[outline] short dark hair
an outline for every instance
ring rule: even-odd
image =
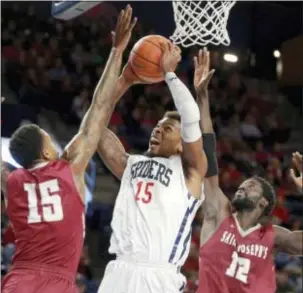
[[[256,180],[261,186],[263,192],[263,196],[268,202],[268,206],[265,208],[263,216],[269,216],[272,212],[275,206],[276,202],[276,196],[275,191],[271,184],[268,181],[261,177],[257,176],[253,176],[252,179]]]
[[[170,118],[168,119],[178,120],[176,121],[181,122],[181,118],[180,114],[176,111],[168,111],[164,114],[164,118]]]
[[[36,160],[40,159],[42,146],[43,141],[39,126],[35,124],[29,124],[19,127],[13,134],[10,140],[9,146],[9,150],[12,156],[16,162],[24,168],[31,168]]]

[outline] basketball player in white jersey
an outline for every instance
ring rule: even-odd
[[[200,119],[199,109],[189,90],[178,78],[174,72],[180,60],[180,49],[171,45],[166,45],[161,65],[165,80],[171,92],[176,108],[179,112],[168,112],[158,123],[151,135],[148,151],[143,155],[131,155],[127,154],[118,139],[111,131],[107,130],[99,144],[98,153],[108,167],[121,181],[120,190],[116,202],[111,226],[113,231],[111,238],[109,252],[115,254],[118,258],[108,264],[98,293],[172,293],[183,292],[186,280],[180,272],[180,268],[184,263],[189,253],[191,234],[191,225],[196,212],[202,201],[202,182],[207,169],[207,163],[203,148],[199,123]],[[117,96],[121,96],[128,86],[126,82],[122,76],[117,87]]]

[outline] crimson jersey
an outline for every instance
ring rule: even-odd
[[[82,251],[84,235],[84,215],[85,209],[75,185],[72,173],[68,162],[63,160],[58,160],[47,163],[43,163],[30,170],[22,169],[17,169],[10,174],[7,183],[8,187],[7,210],[8,215],[14,229],[15,237],[16,250],[13,263],[16,267],[19,264],[39,267],[39,264],[55,269],[59,268],[71,274],[76,274],[79,261]]]
[[[274,244],[274,233],[272,225],[264,226],[259,225],[245,231],[242,230],[234,214],[224,220],[212,236],[200,249],[199,270],[199,282],[198,293],[274,293],[276,288],[274,268],[272,258],[272,252]]]

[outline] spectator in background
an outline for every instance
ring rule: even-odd
[[[255,154],[256,161],[264,167],[267,165],[269,158],[269,153],[264,149],[264,145],[262,141],[260,139],[256,144],[256,156]]]
[[[273,157],[269,159],[269,163],[267,169],[267,173],[271,174],[272,177],[274,181],[275,185],[279,185],[281,182],[282,176],[281,163],[279,159],[275,157]]]
[[[72,106],[72,116],[75,117],[76,121],[76,123],[79,123],[83,118],[90,104],[89,99],[89,94],[88,90],[84,88],[80,93],[79,95],[74,98]]]
[[[57,58],[55,61],[54,67],[53,67],[49,70],[49,74],[50,80],[55,81],[61,80],[67,76],[67,71],[65,67],[61,58]]]
[[[182,268],[185,273],[186,271],[186,274],[193,273],[197,272],[199,268],[199,264],[197,260],[199,257],[199,244],[195,243],[197,242],[192,241],[190,247],[189,255],[183,267]]]
[[[79,62],[83,64],[86,64],[88,60],[86,55],[85,53],[82,45],[78,43],[74,46],[73,51],[71,55],[71,58],[74,64],[77,64]]]
[[[84,245],[78,268],[78,272],[86,278],[86,280],[92,280],[93,276],[93,274],[90,266],[91,260],[90,261],[88,246],[86,245]]]
[[[240,127],[241,133],[244,139],[248,141],[254,141],[259,139],[262,138],[262,134],[256,123],[256,121],[254,117],[250,114],[247,114],[245,117],[243,122],[241,122]]]
[[[277,285],[277,289],[276,293],[294,293],[295,291],[295,287],[291,284],[289,282],[289,275],[287,271],[282,269],[276,271]]]
[[[278,196],[277,198],[276,205],[274,209],[272,214],[274,222],[277,225],[283,225],[288,224],[290,217],[289,218],[289,213],[284,203],[284,199],[282,196]]]
[[[78,291],[78,293],[88,293],[87,290],[87,284],[85,279],[83,275],[79,274],[77,274],[76,279],[76,284]]]
[[[99,53],[95,44],[93,44],[90,51],[90,61],[93,65],[97,65],[104,64],[104,58],[102,58],[102,57]]]
[[[239,144],[242,140],[242,136],[240,128],[240,119],[238,115],[236,114],[229,119],[229,120],[226,126],[223,126],[220,130],[220,136],[223,137],[227,137],[231,139],[232,143],[239,145]]]

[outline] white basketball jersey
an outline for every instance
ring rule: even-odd
[[[111,238],[109,252],[121,257],[121,255],[144,261],[159,262],[168,262],[182,267],[189,253],[191,235],[191,225],[197,210],[202,202],[202,198],[198,200],[191,196],[186,187],[182,164],[180,156],[173,156],[169,158],[151,158],[140,155],[134,155],[129,157],[127,165],[122,178],[119,194],[116,200],[112,222],[111,224],[113,232]]]

